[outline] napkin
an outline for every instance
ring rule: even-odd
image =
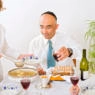
[[[0,93],[0,95],[16,95],[18,92],[15,90],[2,90]]]
[[[3,80],[1,84],[0,85],[1,90],[0,88],[1,92],[0,90],[0,95],[16,95],[22,90],[21,85],[20,83],[13,81],[6,79],[8,80]]]
[[[90,89],[94,87],[95,87],[95,75],[92,76],[86,80],[82,81],[79,81],[79,84],[82,89],[86,88]]]

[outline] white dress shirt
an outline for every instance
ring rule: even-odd
[[[15,51],[13,50],[15,49],[10,48],[7,43],[5,36],[5,31],[4,27],[0,24],[0,53],[4,55],[9,57],[10,58],[15,58],[16,59],[19,55],[19,53]],[[1,61],[0,63],[0,82],[3,78],[3,72],[1,64]]]
[[[60,32],[56,32],[55,36],[51,39],[52,43],[54,53],[55,52],[63,46],[67,47],[68,48],[72,48],[73,49],[73,53],[72,58],[76,58],[80,59],[81,54],[81,50],[80,46],[73,41],[71,39],[68,35],[67,37],[66,34]],[[42,35],[40,35],[38,36],[31,41],[29,45],[29,53],[31,53],[35,55],[36,57],[37,55],[39,59],[40,58],[44,60],[42,63],[47,64],[46,62],[47,58],[46,60],[47,53],[48,43],[47,41],[49,40],[45,39]]]

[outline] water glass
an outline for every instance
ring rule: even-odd
[[[41,75],[40,77],[41,87],[43,88],[47,88],[49,80],[50,79],[48,75]]]

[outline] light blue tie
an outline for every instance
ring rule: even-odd
[[[54,58],[53,55],[52,50],[53,52],[52,44],[51,40],[48,40],[48,44],[49,44],[48,48],[47,57],[47,66],[48,68],[53,67],[54,67],[56,63]]]

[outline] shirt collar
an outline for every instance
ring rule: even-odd
[[[57,37],[56,34],[57,36],[57,32],[52,39],[50,39],[52,42],[52,44],[56,44],[55,43]],[[46,44],[48,44],[48,39],[46,39],[43,37],[45,45]]]

